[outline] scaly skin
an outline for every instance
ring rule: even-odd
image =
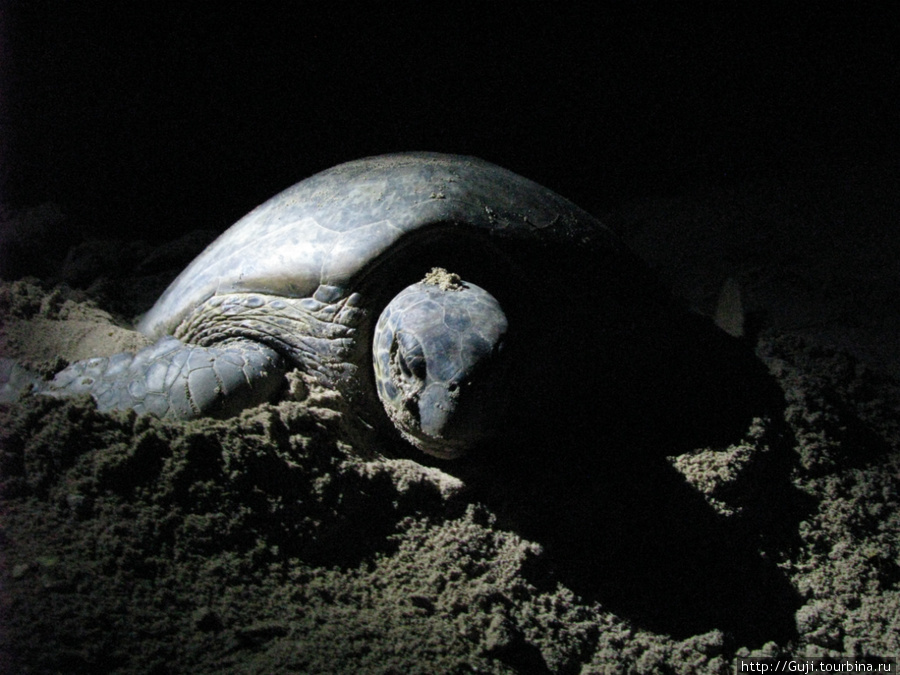
[[[86,393],[92,395],[100,411],[132,409],[141,414],[149,413],[161,417],[188,419],[203,415],[225,417],[234,414],[242,409],[271,399],[282,388],[285,365],[283,358],[274,351],[256,342],[237,341],[213,347],[187,345],[172,337],[166,337],[134,354],[124,353],[75,362],[57,374],[53,380],[38,388],[38,392],[61,397]]]

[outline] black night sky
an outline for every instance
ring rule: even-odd
[[[408,6],[404,3],[373,3],[361,9],[348,3],[294,3],[292,9],[261,3],[112,4],[35,1],[7,4],[3,10],[3,201],[13,207],[56,201],[79,232],[161,240],[192,228],[222,229],[266,198],[310,174],[346,160],[392,151],[427,150],[478,155],[543,183],[597,214],[613,211],[623,200],[681,190],[685,186],[781,175],[810,178],[849,162],[896,162],[888,146],[898,137],[896,24],[853,2],[838,11],[813,3],[790,3],[792,10],[761,9],[757,3],[603,3],[579,11],[554,3]]]

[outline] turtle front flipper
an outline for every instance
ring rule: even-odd
[[[93,397],[101,411],[132,409],[139,413],[148,413],[163,417],[186,419],[202,416],[227,417],[249,407],[272,399],[282,388],[284,382],[285,362],[278,353],[259,343],[247,341],[234,341],[207,347],[186,344],[168,335],[136,353],[122,353],[109,357],[93,358],[73,363],[61,371],[50,381],[36,387],[38,393],[61,397],[87,393]]]

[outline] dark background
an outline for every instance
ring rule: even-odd
[[[580,12],[557,3],[447,5],[293,3],[293,7],[187,3],[171,8],[155,3],[83,3],[34,0],[7,4],[2,8],[2,201],[14,208],[54,200],[82,236],[113,235],[158,241],[192,228],[222,229],[269,196],[318,170],[361,156],[414,149],[479,155],[549,186],[597,214],[613,211],[626,200],[677,192],[693,185],[739,182],[763,175],[808,180],[851,164],[897,162],[890,146],[898,136],[896,23],[854,2],[838,10],[812,3],[784,3],[790,10],[761,9],[758,3],[601,3]]]

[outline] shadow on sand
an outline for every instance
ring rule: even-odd
[[[719,628],[733,646],[758,646],[772,639],[782,643],[795,635],[794,616],[800,599],[775,561],[795,544],[797,527],[804,510],[800,493],[789,483],[793,444],[780,421],[784,406],[779,387],[747,345],[724,334],[702,319],[680,317],[677,334],[667,333],[662,348],[651,338],[631,341],[628,348],[589,372],[577,363],[563,363],[567,374],[524,394],[541,402],[516,421],[528,433],[509,439],[461,465],[458,471],[508,528],[544,546],[545,552],[532,576],[537,584],[562,582],[587,601],[595,601],[635,625],[680,639]],[[753,418],[768,418],[770,452],[759,453],[742,484],[742,515],[725,519],[665,458],[698,448],[723,448],[745,436]],[[592,384],[572,389],[574,379]]]

